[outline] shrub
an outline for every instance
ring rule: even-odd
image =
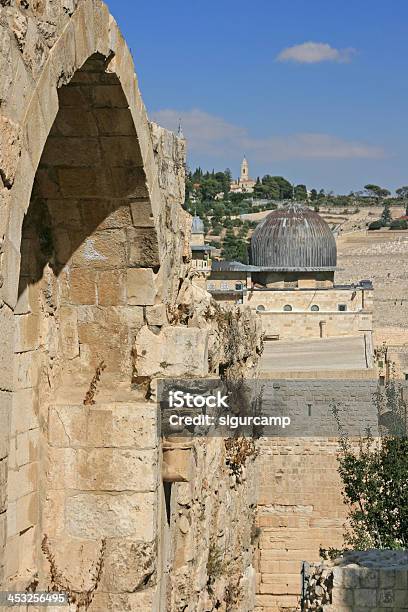
[[[408,228],[408,223],[406,220],[402,219],[397,219],[393,221],[392,221],[390,225],[390,229],[395,230],[407,230]]]
[[[368,229],[371,230],[378,230],[382,228],[383,226],[383,224],[381,220],[377,220],[369,224]]]
[[[343,498],[349,509],[348,516],[349,531],[345,535],[345,541],[355,549],[362,550],[373,548],[399,549],[408,547],[408,449],[407,426],[407,405],[403,398],[401,385],[391,379],[383,389],[379,388],[373,399],[379,418],[381,438],[374,439],[369,430],[356,449],[350,442],[340,420],[337,406],[332,406],[333,413],[338,423],[340,434],[339,474],[343,482]]]

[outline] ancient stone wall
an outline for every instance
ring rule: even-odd
[[[219,438],[181,439],[163,441],[163,512],[161,522],[161,563],[163,570],[161,581],[161,609],[175,612],[187,606],[193,610],[214,610],[225,604],[227,610],[251,611],[254,605],[255,573],[252,565],[255,527],[256,474],[254,461],[256,457],[255,445],[242,440],[228,441]],[[260,334],[248,310],[222,310],[206,293],[187,277],[182,284],[176,302],[176,307],[167,314],[172,325],[153,322],[141,329],[136,339],[135,352],[138,377],[154,389],[157,378],[203,377],[252,375],[260,347]]]
[[[406,328],[408,324],[408,302],[406,297],[408,288],[407,280],[408,276],[408,237],[405,232],[373,232],[359,232],[341,236],[338,241],[338,269],[336,273],[336,283],[352,282],[358,279],[369,279],[373,281],[374,289],[374,326],[379,328],[392,326]]]
[[[408,557],[406,551],[375,550],[350,552],[332,562],[315,563],[306,568],[304,610],[328,612],[349,612],[372,611],[381,612],[390,611],[401,612],[408,608]]]
[[[320,548],[342,548],[346,508],[342,499],[337,457],[339,447],[335,431],[332,438],[318,431],[324,427],[325,414],[330,413],[333,402],[343,413],[340,420],[345,431],[356,435],[359,429],[363,435],[368,425],[375,436],[377,429],[377,411],[371,400],[376,388],[376,381],[340,381],[305,381],[276,381],[278,397],[274,403],[276,412],[286,414],[289,405],[301,419],[300,431],[295,429],[294,435],[287,438],[261,438],[258,461],[259,487],[257,522],[260,532],[257,556],[257,588],[256,609],[260,612],[275,612],[295,609],[299,602],[301,585],[300,577],[301,561],[318,561]]]
[[[197,477],[185,485],[192,493],[191,509],[183,501],[182,485],[176,485],[170,506],[161,479],[163,456],[159,442],[154,389],[156,377],[217,374],[251,367],[260,339],[248,315],[236,312],[225,316],[203,291],[196,300],[189,273],[189,217],[180,206],[184,196],[185,142],[148,121],[138,89],[131,54],[106,6],[98,0],[1,2],[0,25],[1,54],[0,205],[0,581],[4,589],[52,588],[69,592],[73,604],[95,610],[175,610],[183,596],[218,598],[230,585],[232,602],[246,597],[245,580],[251,577],[250,532],[252,497],[245,485],[238,487],[228,467],[227,452],[220,442],[189,449],[187,465],[193,458]],[[186,520],[192,527],[192,547],[207,533],[202,555],[184,556],[180,534],[186,533]],[[222,567],[235,563],[230,582],[221,583],[218,550],[223,554]],[[230,495],[229,517],[222,517],[222,503],[212,490]],[[240,533],[235,527],[240,515],[248,515],[248,529]],[[207,490],[208,515],[201,505],[202,489]],[[190,578],[192,571],[198,576],[193,588]],[[224,537],[218,532],[225,525]]]

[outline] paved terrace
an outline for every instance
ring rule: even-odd
[[[363,335],[355,337],[341,337],[296,341],[266,341],[260,364],[260,373],[283,372],[289,371],[294,372],[348,370],[346,371],[368,370],[365,342]]]

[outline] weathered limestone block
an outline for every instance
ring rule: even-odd
[[[156,495],[152,493],[79,493],[68,497],[66,501],[66,528],[69,534],[78,537],[90,539],[125,537],[131,537],[144,542],[151,542],[156,534],[154,515],[154,509],[156,502]]]
[[[6,504],[7,498],[6,494],[7,472],[10,463],[6,457],[2,457],[4,458],[0,462],[0,512],[4,512],[6,508]]]
[[[38,464],[34,462],[22,466],[15,470],[9,470],[7,487],[8,493],[8,498],[10,501],[14,501],[37,490],[38,484]]]
[[[25,432],[38,427],[38,416],[36,415],[34,389],[30,388],[26,388],[15,391],[12,396],[12,408],[10,416],[11,421],[10,428],[12,432],[16,434]]]
[[[87,443],[88,412],[84,406],[67,405],[69,406],[52,406],[49,408],[48,425],[48,439],[51,446],[66,448],[86,447]]]
[[[13,185],[18,161],[21,150],[22,144],[21,130],[19,126],[11,120],[3,116],[0,116],[0,159],[1,177],[4,185],[9,188]]]
[[[74,489],[96,491],[152,491],[156,488],[157,454],[156,450],[142,450],[99,448],[93,449],[49,448],[47,477],[51,488],[56,489]]]
[[[158,438],[156,422],[156,404],[141,403],[137,404],[121,404],[117,403],[112,406],[97,405],[90,410],[88,420],[89,424],[88,431],[88,443],[96,447],[113,446],[117,447],[150,448],[157,448]]]
[[[167,308],[165,304],[159,304],[152,306],[146,306],[146,319],[148,324],[154,326],[162,326],[168,324]]]
[[[70,302],[76,304],[92,305],[96,303],[96,276],[94,271],[84,268],[72,268],[69,273],[69,279],[68,283],[70,295]]]
[[[145,325],[140,331],[136,339],[136,368],[139,376],[156,376],[162,374],[173,377],[190,375],[205,376],[208,372],[208,330],[193,328],[189,328],[184,326],[162,327],[160,333],[154,333]]]
[[[124,305],[126,300],[125,273],[118,270],[108,271],[100,272],[97,285],[97,292],[98,304],[102,306],[107,306]]]
[[[119,312],[121,323],[126,325],[132,334],[138,331],[144,324],[144,310],[142,306],[136,306],[130,305],[120,308],[120,312]]]
[[[13,378],[13,368],[10,356],[13,351],[13,344],[14,322],[10,311],[7,305],[0,306],[0,336],[2,345],[2,349],[0,352],[0,389],[5,390],[11,390]]]
[[[102,404],[98,403],[88,409],[84,406],[52,406],[49,410],[48,440],[51,446],[63,448],[81,448],[92,447],[96,448],[111,447],[117,448],[126,447],[142,449],[157,448],[156,405],[146,403],[123,403]]]
[[[131,211],[133,224],[136,227],[154,227],[154,220],[151,205],[149,200],[139,200],[137,201],[132,201],[130,204]]]
[[[157,550],[154,543],[146,543],[131,539],[120,538],[110,539],[107,544],[103,578],[101,586],[101,591],[121,592],[133,592],[140,589],[143,590],[155,579],[157,560]]]
[[[184,139],[179,138],[173,133],[165,129],[151,121],[149,125],[151,131],[153,146],[159,169],[159,180],[161,188],[165,190],[168,197],[182,203],[184,199],[185,187],[185,143]]]
[[[36,314],[27,314],[23,315],[16,316],[15,335],[15,348],[16,352],[21,352],[33,351],[38,348],[39,340],[39,316]]]
[[[39,494],[35,491],[18,499],[16,503],[16,532],[20,533],[32,527],[37,524],[39,515]]]
[[[94,585],[94,578],[96,567],[101,558],[101,540],[92,541],[87,539],[61,538],[47,534],[47,538],[46,542],[43,546],[48,555],[52,555],[55,561],[55,565],[64,581],[71,585],[75,590],[84,591],[91,589]]]
[[[163,481],[170,482],[187,482],[193,479],[195,465],[193,455],[191,448],[165,447],[167,448],[163,448],[163,456],[162,475]]]
[[[152,228],[129,228],[128,231],[129,253],[129,262],[130,266],[155,267],[160,264],[156,231]]]
[[[73,359],[79,355],[79,340],[78,331],[77,310],[71,307],[61,307],[60,312],[60,330],[61,348],[64,355],[69,359]]]
[[[14,245],[6,235],[3,240],[2,249],[2,254],[0,254],[1,275],[2,279],[0,290],[0,296],[9,307],[14,309],[18,298],[18,290],[19,276],[18,272],[20,268],[21,255]]]
[[[150,589],[142,590],[140,592],[119,594],[121,593],[96,593],[93,602],[89,608],[89,612],[116,612],[120,610],[126,610],[126,612],[149,612],[158,608],[156,603],[157,597],[154,587]]]
[[[11,34],[5,27],[1,26],[0,29],[0,73],[2,77],[0,85],[0,97],[3,105],[12,84],[13,78],[13,68],[10,59],[12,51]]]
[[[93,52],[95,46],[94,15],[92,3],[89,0],[79,3],[73,15],[71,20],[75,30],[75,63],[77,68],[81,67]]]
[[[148,268],[144,269],[131,268],[127,270],[127,291],[128,303],[134,305],[154,305],[156,297],[155,276],[154,271]]]
[[[9,446],[9,442],[8,435],[10,422],[11,412],[11,405],[12,399],[11,392],[4,391],[0,391],[0,461],[8,455]]]

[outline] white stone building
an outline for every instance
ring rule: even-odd
[[[245,155],[241,164],[241,171],[239,179],[231,183],[230,188],[231,192],[240,193],[251,193],[253,192],[256,181],[249,177],[249,165]]]
[[[360,281],[345,285],[336,284],[334,278],[337,260],[337,252],[335,238],[327,223],[315,212],[302,205],[293,203],[269,214],[257,227],[252,237],[250,251],[250,265],[234,262],[213,262],[211,273],[207,281],[207,289],[219,302],[249,304],[261,319],[264,334],[271,339],[298,340],[305,338],[316,338],[342,336],[363,336],[371,346],[372,324],[372,285],[370,281]]]

